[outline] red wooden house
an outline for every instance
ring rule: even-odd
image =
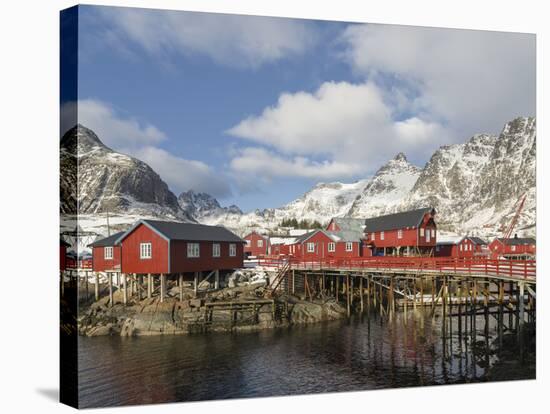
[[[533,238],[518,238],[517,235],[513,238],[495,238],[489,245],[489,250],[492,258],[506,257],[507,258],[525,258],[535,256],[536,252],[536,240]]]
[[[244,247],[244,251],[245,257],[256,257],[265,255],[269,253],[270,244],[270,240],[268,236],[262,235],[256,232],[252,232],[244,237],[246,243]]]
[[[436,224],[434,220],[436,212],[434,208],[422,208],[414,210],[367,219],[364,222],[364,239],[369,248],[372,250],[372,255],[433,255],[436,244]]]
[[[324,230],[315,230],[297,238],[294,244],[290,245],[289,255],[305,260],[324,260],[361,257],[363,253],[360,235],[361,231],[355,233],[354,235],[335,232],[331,232]]]
[[[64,272],[67,268],[67,248],[71,245],[62,239],[60,239],[60,270]]]
[[[92,248],[92,268],[94,272],[120,271],[121,257],[121,247],[115,243],[118,238],[122,236],[125,232],[119,232],[110,236],[93,242],[88,247]]]
[[[275,236],[277,237],[270,237],[269,240],[270,246],[268,254],[275,256],[288,256],[290,253],[290,246],[296,242],[296,237],[281,237]]]
[[[435,255],[439,257],[476,257],[485,256],[487,253],[487,242],[478,237],[467,236],[465,237],[460,237],[452,239],[440,240],[437,242],[435,250]]]
[[[189,223],[183,223],[152,220],[140,220],[130,229],[119,237],[114,243],[121,245],[121,272],[143,274],[147,273],[156,274],[175,274],[179,273],[234,269],[243,267],[243,250],[244,240],[239,237],[224,227]]]

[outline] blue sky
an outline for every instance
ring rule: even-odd
[[[439,145],[463,141],[476,132],[498,133],[504,122],[518,116],[535,114],[535,39],[533,35],[345,23],[92,6],[79,6],[79,121],[92,129],[112,148],[149,162],[176,194],[188,189],[208,192],[217,197],[223,205],[236,204],[244,210],[279,206],[299,196],[317,182],[338,181],[349,182],[369,176],[387,160],[402,150],[413,163],[422,165]]]

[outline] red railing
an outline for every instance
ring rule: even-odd
[[[294,269],[328,270],[333,269],[375,270],[418,271],[435,271],[465,275],[480,275],[527,279],[536,279],[536,260],[521,260],[491,259],[483,257],[456,258],[438,257],[402,257],[378,256],[376,257],[308,260],[294,257],[277,258],[273,257],[263,257],[258,259],[259,265],[279,268],[286,263],[290,263],[290,267]]]
[[[69,269],[75,270],[76,269],[82,269],[91,270],[93,266],[92,261],[92,259],[84,259],[76,260],[72,258],[67,258],[66,261],[66,268]]]

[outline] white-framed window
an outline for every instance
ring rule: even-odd
[[[516,246],[515,245],[511,245],[511,251],[516,251]]]
[[[246,246],[249,247],[251,246],[251,241],[250,240],[246,240]]]
[[[187,257],[190,258],[196,258],[200,257],[200,247],[199,243],[187,243]]]
[[[257,247],[263,247],[263,241],[264,240],[261,239],[257,240]]]
[[[215,257],[220,257],[221,253],[220,243],[214,243],[212,246],[212,256]]]
[[[383,230],[382,232],[381,230],[380,235],[380,240],[384,240],[385,235]]]
[[[371,235],[371,240],[374,241],[376,240],[376,237],[375,232],[372,232]]]
[[[400,228],[397,232],[397,237],[398,239],[402,239],[403,235],[403,230],[401,229]]]
[[[425,231],[425,229],[421,227],[420,230],[420,237],[424,237]]]
[[[105,260],[109,260],[113,259],[113,247],[111,246],[108,246],[104,247],[104,258]]]
[[[432,229],[431,232],[432,238],[435,238],[436,233],[435,229]]]
[[[460,251],[463,251],[463,246],[461,243],[459,247]]]
[[[328,245],[328,252],[335,252],[335,243],[333,242],[329,242]]]
[[[351,242],[346,242],[346,250],[347,252],[351,252],[353,249],[353,243]]]
[[[236,256],[237,252],[236,244],[235,243],[231,243],[230,245],[229,243],[229,256],[234,257]]]
[[[307,243],[307,252],[311,253],[314,252],[315,252],[315,243],[311,242]]]
[[[152,258],[152,244],[149,242],[145,243],[140,243],[140,259],[148,259]]]

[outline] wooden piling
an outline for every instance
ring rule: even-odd
[[[107,272],[108,278],[109,297],[109,306],[112,307],[113,305],[113,276],[111,272],[109,272],[108,274]]]
[[[346,275],[346,291],[347,309],[347,316],[350,317],[351,313],[350,301],[350,297],[349,288],[350,284],[349,275]]]
[[[183,274],[181,273],[180,272],[178,281],[179,289],[179,299],[181,303],[183,300]]]
[[[123,304],[126,305],[127,305],[128,300],[127,283],[127,274],[123,273],[125,274],[120,275],[122,276],[123,292]]]
[[[153,288],[153,279],[151,274],[149,273],[147,276],[147,298],[150,299],[152,298]]]
[[[161,303],[164,301],[166,292],[166,276],[165,274],[161,274],[160,277],[160,301]]]
[[[364,300],[363,281],[363,277],[361,276],[359,280],[360,299],[360,308],[362,314],[364,310]]]

